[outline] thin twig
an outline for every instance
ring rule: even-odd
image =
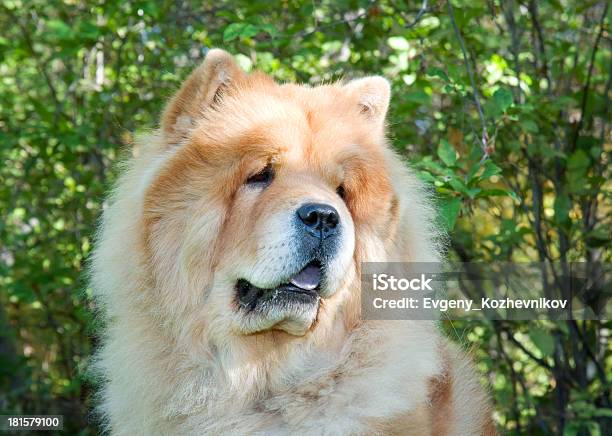
[[[516,89],[518,98],[517,99],[518,104],[523,103],[521,85],[521,66],[519,58],[520,48],[520,38],[518,34],[516,23],[514,16],[514,2],[508,2],[507,8],[504,8],[504,1],[500,5],[510,32],[511,38],[511,51],[512,51],[515,68],[515,72],[518,83]]]
[[[576,147],[580,131],[584,123],[586,108],[591,80],[594,68],[596,54],[598,50],[600,41],[605,29],[605,19],[606,19],[609,6],[607,1],[602,13],[599,24],[599,31],[595,40],[591,54],[586,81],[583,89],[581,105],[581,115],[573,135],[571,146],[572,152]]]
[[[414,18],[413,19],[409,24],[405,25],[405,28],[409,29],[415,26],[421,19],[428,9],[428,0],[423,0],[421,7]]]
[[[319,25],[318,26],[318,22],[313,30],[303,31],[293,35],[289,34],[284,35],[285,37],[290,38],[305,38],[311,35],[324,29],[335,27],[341,25],[346,24],[360,20],[368,15],[370,9],[365,9],[364,11],[355,15],[351,17],[346,17],[346,16],[342,19]]]
[[[550,75],[550,70],[548,65],[548,61],[545,44],[544,42],[542,26],[541,26],[539,18],[538,5],[536,1],[530,0],[528,5],[528,9],[532,19],[533,26],[535,30],[535,36],[538,42],[538,46],[542,59],[542,66],[543,70],[547,83],[547,89],[552,92],[552,79]]]
[[[456,22],[452,5],[450,0],[447,0],[448,12],[454,32],[460,45],[466,69],[472,89],[474,103],[475,103],[482,128],[481,146],[484,154],[483,159],[484,160],[489,156],[491,149],[489,146],[489,139],[487,131],[486,121],[482,107],[479,98],[474,76],[469,60],[466,47]]]
[[[539,358],[531,352],[519,341],[514,337],[514,334],[510,328],[506,326],[501,327],[506,333],[510,341],[529,357],[539,365],[549,370],[553,370],[551,366],[545,359]]]
[[[500,329],[495,328],[497,341],[499,345],[498,349],[505,361],[510,373],[511,378],[512,396],[512,412],[514,416],[517,434],[521,434],[521,425],[520,418],[521,414],[520,409],[518,403],[518,397],[517,386],[519,377],[516,372],[514,368],[513,361],[509,355],[506,352],[504,348],[504,341],[502,337]],[[494,327],[497,327],[497,324],[494,324]]]

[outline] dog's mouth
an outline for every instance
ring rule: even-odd
[[[323,274],[321,261],[315,260],[306,265],[303,269],[285,283],[283,283],[273,288],[260,288],[243,279],[238,280],[236,284],[237,295],[240,306],[248,310],[254,310],[258,305],[267,304],[317,304],[320,298],[319,292]]]

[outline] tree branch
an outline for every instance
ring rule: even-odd
[[[421,19],[428,9],[428,0],[423,0],[421,7],[414,18],[408,23],[410,24],[405,25],[405,28],[409,29],[415,26]],[[402,16],[404,16],[403,13]]]
[[[454,32],[460,45],[466,69],[470,82],[472,88],[473,98],[481,124],[482,129],[481,146],[484,155],[483,160],[487,158],[492,150],[489,144],[489,137],[487,131],[486,119],[480,102],[473,72],[469,60],[466,47],[456,22],[452,5],[450,0],[447,0],[448,12]]]
[[[594,66],[596,54],[598,50],[599,44],[605,29],[605,21],[609,7],[609,2],[605,2],[605,6],[602,13],[599,23],[599,31],[596,37],[591,54],[586,83],[583,88],[581,106],[581,113],[580,118],[575,129],[571,144],[571,150],[573,151],[576,147],[580,131],[584,123],[585,114],[588,97]]]

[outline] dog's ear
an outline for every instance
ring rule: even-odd
[[[357,110],[365,117],[369,120],[381,126],[383,125],[389,104],[391,91],[389,82],[384,78],[380,76],[371,76],[347,82],[344,88],[357,103]]]
[[[232,82],[236,82],[243,78],[246,74],[236,63],[231,55],[222,49],[211,49],[207,54],[202,64],[194,70],[168,104],[162,116],[161,129],[168,143],[175,144],[185,137],[205,108],[220,101],[224,93],[229,91]]]

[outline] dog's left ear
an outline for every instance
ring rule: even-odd
[[[228,52],[218,49],[211,49],[207,54],[202,64],[194,70],[168,104],[162,116],[161,127],[168,144],[176,144],[187,136],[195,121],[202,116],[203,111],[209,106],[219,102],[225,92],[229,92],[232,84],[244,78],[246,74],[237,64],[233,58]]]
[[[365,117],[369,120],[381,126],[383,125],[389,104],[391,91],[389,82],[384,78],[380,76],[373,76],[354,80],[344,85],[344,89],[354,98],[357,104],[357,110]]]

